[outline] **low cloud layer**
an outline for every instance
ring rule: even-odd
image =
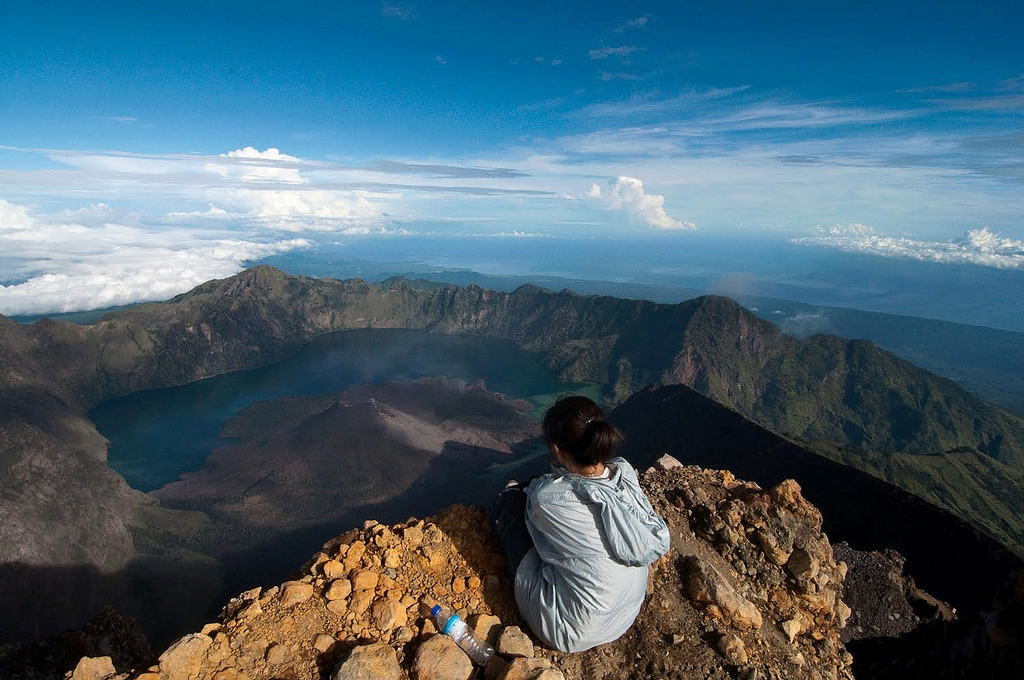
[[[860,223],[848,226],[835,226],[828,228],[817,228],[818,235],[792,239],[793,243],[805,245],[827,246],[849,252],[863,253],[886,257],[898,257],[947,264],[971,264],[1004,269],[1015,269],[1024,270],[1024,241],[1005,238],[987,227],[970,231],[959,240],[948,242],[933,242],[917,240],[905,237],[892,237],[876,233],[872,227]]]
[[[0,250],[8,259],[6,275],[16,282],[0,286],[0,312],[6,315],[37,314],[96,309],[148,300],[164,300],[208,280],[232,275],[240,271],[247,262],[309,245],[304,239],[259,240],[221,230],[198,230],[175,227],[152,228],[139,225],[131,214],[120,214],[102,203],[82,210],[43,215],[33,214],[28,207],[0,200]]]
[[[621,210],[631,217],[657,229],[696,229],[696,224],[676,219],[668,215],[664,207],[664,196],[646,193],[641,180],[633,177],[620,176],[603,189],[595,182],[586,197],[604,207],[613,210]]]

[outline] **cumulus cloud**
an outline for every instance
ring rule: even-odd
[[[31,226],[31,219],[28,213],[27,207],[19,205],[12,204],[0,198],[0,231],[7,230],[22,229]]]
[[[899,257],[946,264],[972,264],[1004,269],[1024,269],[1024,242],[1004,237],[986,227],[968,232],[961,238],[950,242],[921,241],[905,237],[894,237],[876,233],[872,227],[860,223],[846,226],[840,225],[826,228],[816,227],[816,236],[791,239],[796,244],[828,246],[849,252],[863,253],[887,257]]]
[[[620,176],[603,189],[595,182],[585,197],[609,209],[620,210],[650,226],[662,229],[696,229],[695,223],[675,219],[668,215],[664,207],[664,196],[646,193],[641,180],[633,177]]]
[[[234,179],[246,182],[280,182],[296,184],[304,183],[308,181],[300,175],[299,167],[300,159],[280,152],[277,148],[269,148],[262,152],[251,146],[221,154],[223,159],[232,159],[232,162],[211,162],[204,165],[204,170],[227,179]]]
[[[359,193],[328,190],[268,190],[239,189],[210,192],[220,205],[211,205],[211,211],[227,206],[226,214],[254,218],[267,222],[272,222],[276,228],[288,231],[349,231],[354,227],[361,233],[368,233],[369,224],[383,220],[381,212],[366,196]]]
[[[301,239],[272,240],[221,231],[147,227],[130,224],[132,215],[119,215],[107,205],[100,204],[77,211],[65,211],[49,215],[35,215],[28,208],[0,200],[0,251],[5,254],[9,285],[0,285],[0,312],[7,315],[51,313],[95,309],[147,300],[165,299],[188,290],[202,282],[235,274],[248,262],[274,254],[308,246],[309,242]]]

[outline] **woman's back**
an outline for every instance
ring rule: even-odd
[[[640,488],[634,469],[622,458],[607,461],[610,474],[606,479],[587,478],[560,470],[537,479],[527,488],[526,522],[535,547],[521,563],[516,574],[516,596],[521,614],[539,638],[564,651],[580,651],[618,638],[634,621],[646,594],[647,566],[669,549],[669,537],[664,522],[656,514]]]

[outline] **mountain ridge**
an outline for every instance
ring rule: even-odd
[[[1024,419],[981,400],[950,381],[925,372],[866,341],[817,336],[798,341],[724,297],[706,296],[674,305],[534,290],[505,294],[474,287],[420,291],[405,281],[394,281],[386,290],[359,280],[339,281],[303,279],[261,265],[229,279],[209,282],[166,303],[152,303],[109,315],[86,329],[53,323],[29,327],[36,344],[60,349],[61,360],[41,355],[41,363],[80,396],[86,406],[136,390],[181,384],[231,370],[254,367],[277,361],[321,333],[356,328],[412,328],[443,333],[470,333],[513,340],[526,349],[542,353],[545,362],[565,379],[600,383],[615,404],[646,384],[679,382],[736,407],[747,416],[795,436],[826,438],[870,449],[930,453],[968,445],[1012,465],[1024,461]],[[895,432],[867,421],[900,422],[928,409],[927,415]],[[827,363],[838,356],[840,371]],[[958,410],[978,417],[957,417]]]

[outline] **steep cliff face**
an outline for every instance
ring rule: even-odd
[[[846,565],[836,561],[827,538],[820,532],[821,514],[802,498],[798,485],[789,480],[770,490],[736,480],[728,473],[685,467],[667,459],[641,477],[655,508],[667,519],[673,537],[670,552],[650,569],[648,598],[634,627],[616,642],[578,654],[562,654],[539,646],[523,629],[500,555],[482,510],[455,505],[433,518],[387,526],[371,521],[328,542],[289,583],[243,593],[226,605],[221,620],[175,642],[139,680],[325,678],[340,666],[338,678],[469,678],[472,670],[467,657],[436,631],[422,603],[440,599],[461,612],[482,636],[489,637],[499,652],[485,676],[503,678],[731,678],[736,677],[851,678],[851,662],[838,633],[851,613],[841,598]]]

